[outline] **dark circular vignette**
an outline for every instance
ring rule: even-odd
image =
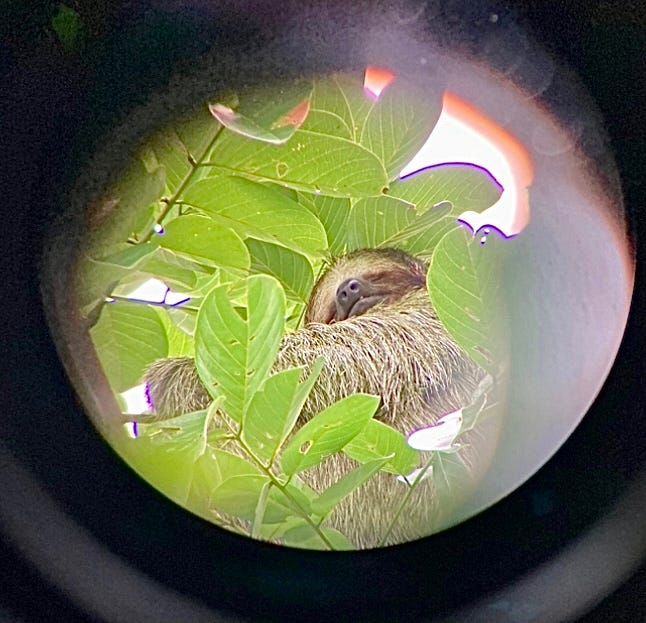
[[[138,478],[95,433],[69,387],[46,325],[38,288],[37,267],[45,226],[59,208],[58,201],[103,133],[215,42],[222,46],[262,45],[276,25],[299,14],[311,19],[321,5],[338,10],[340,24],[352,11],[376,10],[387,3],[223,2],[214,10],[207,2],[156,1],[107,4],[98,11],[94,3],[68,2],[81,15],[83,30],[77,51],[64,52],[49,28],[58,3],[15,4],[8,9],[0,54],[3,70],[3,161],[9,184],[2,205],[4,226],[2,337],[3,415],[0,419],[0,565],[1,605],[18,620],[202,621],[246,619],[377,620],[415,619],[469,621],[533,621],[537,600],[601,600],[642,561],[646,544],[646,458],[643,393],[646,303],[643,264],[644,207],[645,77],[639,68],[644,49],[645,9],[638,4],[519,2],[502,9],[495,3],[427,2],[428,17],[449,24],[444,34],[504,65],[505,50],[486,50],[472,33],[495,14],[511,31],[518,22],[578,72],[603,113],[619,169],[638,262],[632,312],[619,356],[601,393],[579,427],[548,464],[518,490],[478,517],[429,539],[384,550],[334,555],[265,546],[219,530],[173,505]],[[645,573],[643,569],[582,621],[635,621],[646,617]],[[556,519],[549,525],[536,509],[547,499],[557,506]],[[544,98],[556,111],[567,116],[567,102],[550,101],[549,89]],[[525,580],[535,571],[538,579],[532,588]],[[593,157],[601,152],[591,143],[585,147]],[[583,595],[596,581],[599,593]]]

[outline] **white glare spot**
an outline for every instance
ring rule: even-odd
[[[176,305],[182,302],[188,301],[189,297],[185,294],[181,293],[173,292],[169,290],[165,298],[164,302],[170,305]]]
[[[138,425],[136,421],[131,421],[133,422],[126,422],[124,425],[125,428],[127,433],[131,438],[136,439],[138,436]]]
[[[150,411],[150,407],[146,393],[146,384],[140,384],[125,391],[120,394],[125,402],[126,406],[125,412],[129,414],[136,415],[146,413]]]
[[[504,190],[498,200],[489,208],[481,213],[466,211],[459,215],[458,220],[469,225],[475,235],[481,227],[492,224],[507,237],[518,234],[525,226],[529,218],[528,187],[531,183],[533,174],[531,163],[517,158],[514,162],[507,157],[505,149],[511,149],[507,143],[492,140],[489,136],[472,126],[471,122],[455,107],[455,103],[445,106],[432,133],[419,151],[400,173],[400,179],[429,167],[450,163],[465,163],[465,153],[468,163],[484,169],[489,172]],[[490,120],[485,120],[489,124],[494,124]]]
[[[460,431],[462,423],[462,409],[443,416],[434,426],[416,430],[409,435],[407,441],[409,446],[417,450],[427,451],[440,450],[446,450],[451,448],[454,440]]]
[[[150,279],[135,289],[126,294],[127,298],[140,300],[141,301],[155,302],[159,303],[164,302],[169,289],[167,285],[158,279]]]
[[[433,131],[418,153],[400,173],[401,178],[427,167],[445,163],[458,163],[467,161],[488,170],[505,189],[514,188],[514,180],[510,165],[504,155],[498,147],[471,127],[465,121],[458,119],[443,111]]]
[[[124,295],[128,299],[153,303],[163,303],[169,305],[177,305],[190,299],[188,295],[184,293],[172,292],[165,283],[157,279],[149,279],[138,287]]]
[[[406,484],[410,485],[414,484],[417,480],[420,474],[425,468],[417,468],[405,476],[400,475],[396,479]],[[433,469],[432,466],[429,466],[419,480],[421,482],[427,479],[432,476]]]

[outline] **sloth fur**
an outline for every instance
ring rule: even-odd
[[[484,373],[449,336],[434,311],[425,286],[426,265],[420,260],[396,249],[365,249],[335,259],[314,287],[305,312],[305,326],[284,336],[274,367],[274,372],[301,365],[307,370],[319,356],[324,358],[324,366],[303,409],[301,419],[305,421],[338,400],[357,392],[379,395],[382,400],[376,418],[405,434],[433,424],[443,415],[469,404]],[[407,486],[391,474],[380,472],[340,503],[328,523],[345,534],[359,548],[376,546],[407,491]],[[159,417],[170,417],[206,407],[211,400],[200,381],[192,358],[169,358],[157,361],[149,367],[144,376],[150,401]],[[419,485],[396,523],[386,543],[397,543],[429,534],[441,511],[434,500],[432,476]],[[307,484],[321,492],[357,465],[354,461],[339,453],[301,475]]]

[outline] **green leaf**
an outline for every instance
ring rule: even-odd
[[[398,76],[384,91],[369,111],[361,132],[361,143],[379,157],[386,169],[389,181],[396,179],[401,171],[423,146],[439,118],[442,107],[442,95],[440,91],[432,92],[421,92],[415,85]]]
[[[484,246],[463,227],[447,234],[441,241],[434,251],[427,276],[427,287],[436,312],[447,330],[460,346],[480,365],[494,376],[503,360],[501,328],[500,318],[502,314],[501,303],[499,299],[500,269],[502,255],[506,241],[492,235]]]
[[[126,295],[138,286],[152,278],[158,278],[172,288],[185,292],[189,291],[198,284],[198,274],[204,274],[204,267],[194,261],[180,257],[174,253],[158,247],[154,244],[147,243],[136,245],[125,245],[113,253],[100,259],[83,258],[79,264],[79,274],[77,296],[83,315],[87,317],[110,296],[118,294]]]
[[[282,145],[273,145],[252,141],[232,133],[225,134],[217,142],[209,158],[209,163],[224,172],[239,174],[254,180],[279,183],[289,188],[310,192],[317,190],[322,194],[334,196],[369,196],[379,194],[387,184],[388,180],[383,165],[373,153],[357,143],[337,136],[320,134],[299,128],[288,142]]]
[[[343,452],[353,459],[361,463],[365,463],[376,460],[380,460],[384,457],[390,457],[383,469],[389,473],[406,475],[411,472],[419,464],[419,453],[408,446],[403,434],[387,425],[376,420],[371,420],[357,436],[348,443]]]
[[[302,129],[325,135],[341,137],[365,147],[378,157],[385,169],[387,180],[393,180],[424,144],[436,123],[441,111],[441,92],[422,91],[415,85],[400,77],[396,78],[376,100],[365,92],[363,85],[363,75],[357,74],[338,74],[316,81],[313,94],[310,114]]]
[[[183,182],[196,173],[193,163],[197,163],[203,158],[208,147],[213,140],[220,126],[205,109],[201,109],[188,118],[178,120],[168,127],[161,130],[154,135],[147,144],[147,148],[151,151],[155,162],[163,166],[166,173],[166,191],[171,196]]]
[[[323,227],[317,218],[308,211],[271,186],[256,183],[240,177],[226,176],[204,179],[192,185],[187,191],[184,197],[185,201],[223,226],[232,229],[242,238],[249,237],[284,246],[309,255],[318,255],[326,248],[326,239]]]
[[[315,81],[310,113],[302,128],[324,135],[340,137],[356,143],[360,143],[361,133],[365,119],[374,105],[374,100],[364,92],[362,75],[358,72],[353,74],[337,74]]]
[[[145,367],[157,358],[166,357],[168,350],[168,343],[164,327],[155,310],[144,305],[122,302],[104,305],[99,321],[91,330],[91,335],[104,371],[112,388],[118,392],[124,391],[138,383]]]
[[[106,256],[96,259],[96,261],[106,264],[125,268],[132,269],[140,265],[147,258],[157,250],[155,246],[150,244],[141,244],[135,245],[129,244]]]
[[[83,31],[79,13],[70,7],[63,4],[60,4],[56,13],[51,21],[52,28],[66,52],[72,52],[78,47],[81,40]]]
[[[212,448],[210,454],[217,469],[217,474],[215,474],[211,485],[213,487],[222,483],[226,480],[238,476],[243,476],[252,475],[257,476],[261,475],[259,468],[248,460],[225,450],[217,448]]]
[[[440,524],[442,516],[450,515],[451,510],[455,505],[456,501],[463,500],[473,488],[474,480],[473,473],[464,457],[464,449],[457,452],[435,452],[431,461],[433,485],[436,497],[435,503],[440,510],[436,521]]]
[[[288,416],[284,425],[280,445],[284,443],[295,424],[310,393],[324,366],[325,362],[324,357],[321,356],[316,359],[310,368],[310,372],[307,378],[299,384],[294,395]]]
[[[211,492],[210,501],[211,506],[220,511],[232,516],[252,521],[255,517],[258,501],[264,488],[271,482],[268,476],[259,474],[255,475],[241,475],[228,478]]]
[[[144,435],[155,443],[165,445],[170,452],[190,452],[194,461],[205,452],[208,434],[208,425],[211,420],[214,409],[210,408],[185,414],[158,422],[138,423],[139,438]]]
[[[284,328],[285,296],[278,282],[273,278],[263,275],[250,276],[246,281],[248,307],[245,320],[240,316],[229,300],[226,286],[216,287],[205,299],[198,315],[196,334],[196,364],[200,377],[206,388],[212,396],[223,395],[226,399],[225,412],[236,421],[241,422],[254,395],[259,389],[270,371],[277,353]]]
[[[260,492],[257,502],[250,534],[251,538],[259,538],[263,521],[267,508],[268,502],[268,498],[271,488],[272,483],[268,480],[263,486]]]
[[[318,532],[310,524],[304,523],[291,528],[284,533],[281,540],[286,545],[299,548],[319,550],[330,550],[329,546],[322,540]],[[318,528],[331,544],[335,551],[350,551],[356,549],[352,542],[340,532],[334,529],[325,526]]]
[[[312,100],[312,110],[303,127],[308,130],[324,134],[342,137],[357,143],[361,142],[365,122],[377,104],[375,98],[365,92],[363,85],[363,72],[333,74],[315,82]]]
[[[112,294],[120,282],[134,272],[148,260],[155,251],[155,247],[147,244],[137,245],[124,244],[117,245],[107,256],[98,259],[86,256],[82,257],[78,267],[77,287],[75,293],[83,314],[86,317]]]
[[[169,444],[158,443],[159,439],[152,439],[146,436],[141,436],[136,439],[128,439],[119,446],[118,451],[136,471],[143,478],[154,485],[160,492],[180,504],[186,504],[188,499],[192,484],[195,480],[194,472],[195,468],[195,452],[193,446],[169,452]]]
[[[251,118],[235,111],[223,104],[213,104],[209,105],[210,112],[219,122],[232,132],[242,136],[262,142],[279,145],[288,141],[307,116],[310,104],[309,94],[303,94],[301,101],[291,103],[291,108],[281,113],[279,117],[267,121],[262,125]]]
[[[169,318],[173,324],[184,333],[191,336],[195,336],[195,331],[198,309],[193,309],[192,305],[195,301],[191,300],[191,304],[185,304],[180,307],[171,308],[166,310]]]
[[[206,481],[200,481],[201,474],[196,473],[193,483],[193,487],[207,497],[209,506],[235,517],[253,521],[259,509],[259,503],[271,482],[270,478],[261,472],[257,466],[239,456],[223,450],[212,449],[200,459],[202,463],[201,472]],[[274,523],[286,521],[288,517],[296,515],[309,512],[310,504],[306,496],[294,487],[287,487],[294,503],[287,499],[283,493],[274,487],[269,487],[263,518],[264,523]],[[201,460],[208,456],[208,465]]]
[[[259,141],[277,144],[283,143],[291,137],[307,116],[309,110],[312,91],[312,81],[300,79],[290,81],[283,78],[280,83],[262,88],[256,86],[245,89],[232,98],[233,101],[208,105],[212,115],[230,131],[245,137]]]
[[[342,255],[347,251],[348,219],[351,207],[351,200],[347,198],[335,197],[331,197],[323,195],[317,195],[303,196],[301,193],[301,199],[304,203],[318,218],[324,227],[327,235],[328,245],[329,252],[335,255]]]
[[[136,246],[150,246],[156,249],[153,254],[147,255],[137,267],[138,271],[159,279],[172,288],[188,293],[198,286],[200,277],[210,274],[203,265],[191,259],[179,255],[173,251],[150,244]]]
[[[245,271],[249,268],[250,262],[248,251],[240,237],[233,231],[206,217],[192,214],[179,217],[173,220],[166,225],[164,234],[157,239],[159,245],[165,248],[185,255],[210,266],[241,270]]]
[[[499,408],[496,388],[492,375],[486,375],[480,383],[475,393],[472,403],[468,406],[462,409],[463,421],[461,432],[463,432],[474,429],[478,423],[484,419],[492,412]]]
[[[417,215],[413,206],[392,197],[383,196],[358,201],[350,212],[347,224],[347,244],[348,250],[377,247],[396,247],[425,259],[430,259],[434,248],[447,232],[460,227],[455,217],[451,213],[453,208],[449,202],[443,202]]]
[[[365,394],[354,394],[335,403],[313,418],[297,431],[283,451],[281,460],[282,468],[287,475],[291,475],[318,464],[327,457],[342,449],[348,442],[358,434],[373,416],[378,408],[380,398]]]
[[[285,247],[252,239],[249,239],[245,242],[251,256],[251,271],[258,273],[264,273],[276,277],[282,284],[288,296],[300,302],[305,303],[313,286],[314,278],[312,266],[305,256]]]
[[[294,399],[302,369],[294,368],[282,371],[267,378],[260,390],[254,394],[247,411],[242,421],[242,437],[245,442],[263,463],[268,464],[273,457],[283,438],[284,429],[290,413],[291,405]]]
[[[239,475],[227,479],[212,491],[210,498],[211,505],[218,510],[239,518],[251,521],[255,520],[259,502],[264,491],[271,481],[266,475]],[[309,501],[302,493],[293,487],[287,487],[291,500],[275,486],[270,486],[263,518],[263,523],[280,523],[290,517],[299,516],[310,511]]]
[[[139,238],[152,223],[154,209],[165,189],[165,170],[161,166],[151,172],[147,171],[141,161],[135,160],[121,176],[117,184],[105,193],[94,209],[95,221],[90,229],[90,238],[87,251],[90,256],[99,257],[113,253],[116,245],[122,244],[131,237]]]
[[[168,357],[182,357],[187,356],[194,357],[194,340],[192,336],[177,326],[173,321],[167,310],[157,306],[156,311],[165,329],[168,341]]]
[[[269,499],[264,519],[265,523],[281,523],[285,521],[290,517],[300,517],[309,515],[311,511],[309,499],[297,488],[289,484],[283,487],[288,496],[276,486],[272,487],[269,493]]]
[[[335,551],[349,551],[357,549],[352,542],[343,534],[339,531],[329,527],[322,527],[321,530],[333,547]]]
[[[75,293],[82,316],[93,322],[104,304],[105,300],[124,277],[129,274],[129,268],[104,263],[84,256],[79,262],[78,273],[78,284]]]
[[[346,474],[329,488],[322,492],[318,498],[312,502],[312,512],[322,517],[326,517],[338,504],[342,500],[356,489],[362,485],[378,471],[388,462],[390,457],[383,457],[363,464]]]
[[[418,216],[407,226],[387,241],[384,245],[397,247],[423,259],[430,259],[435,248],[448,232],[461,228],[452,212],[452,205],[447,202],[442,202]]]
[[[303,373],[303,368],[294,368],[281,371],[267,378],[261,389],[253,396],[248,411],[243,419],[242,436],[257,457],[267,464],[273,461],[277,451],[291,432],[297,420],[303,406],[323,366],[323,359],[321,358],[315,362],[309,375],[303,382],[298,383]]]
[[[466,210],[472,210],[479,213],[491,206],[497,201],[502,193],[501,189],[488,172],[473,166],[462,164],[447,164],[429,168],[392,182],[388,194],[392,197],[397,197],[417,206],[418,211],[428,209],[441,202],[446,201],[452,203],[456,217]]]
[[[430,258],[433,250],[445,234],[460,227],[456,220],[457,216],[467,209],[480,212],[492,205],[500,195],[500,190],[487,173],[466,165],[445,165],[421,172],[405,179],[393,182],[387,196],[367,198],[358,200],[349,213],[347,220],[347,232],[348,249],[394,246],[424,258]]]
[[[192,469],[192,477],[189,485],[185,504],[188,509],[210,521],[214,521],[213,512],[210,503],[211,493],[215,487],[221,484],[222,480],[218,463],[212,452],[208,450],[193,462]]]
[[[373,248],[392,245],[391,241],[417,217],[414,207],[400,200],[387,196],[381,196],[358,200],[352,207],[347,216],[345,236],[348,250],[367,248]]]

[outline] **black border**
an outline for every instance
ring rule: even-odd
[[[556,589],[579,575],[581,588],[590,575],[599,581],[596,594],[570,594],[570,600],[601,599],[614,587],[601,581],[607,575],[622,583],[642,558],[646,542],[646,409],[643,386],[646,306],[642,248],[636,243],[637,278],[631,316],[619,356],[604,387],[584,421],[553,459],[523,486],[487,512],[451,530],[428,539],[390,549],[350,554],[303,552],[263,545],[220,531],[179,509],[138,479],[94,432],[70,390],[46,325],[37,280],[38,257],[47,221],[56,212],[61,183],[69,184],[93,141],[121,112],[139,104],[144,96],[215,41],[221,45],[268,36],[261,26],[273,10],[284,15],[329,3],[223,2],[215,19],[193,2],[180,11],[169,11],[174,1],[117,3],[100,11],[71,1],[86,19],[86,44],[81,54],[65,55],[46,31],[55,3],[10,7],[0,57],[8,69],[3,98],[9,106],[2,129],[7,148],[2,163],[10,182],[3,201],[2,322],[0,449],[0,584],[4,585],[0,603],[19,620],[118,620],[135,621],[255,619],[268,620],[440,620],[452,613],[459,620],[511,620],[521,615],[532,621],[530,593],[522,590],[521,577],[533,572],[544,578],[544,599],[566,599]],[[644,50],[644,9],[635,1],[604,9],[601,2],[576,3],[536,2],[513,3],[512,9],[544,44],[576,69],[602,110],[620,170],[635,243],[642,241],[646,222],[643,172],[645,136],[644,75],[639,69]],[[586,620],[634,621],[646,617],[643,571]],[[474,28],[493,11],[504,20],[510,10],[488,2],[460,11],[454,1],[438,5],[456,29]],[[548,491],[557,506],[549,522],[534,513],[536,499]],[[378,10],[381,2],[363,2],[363,10]]]

